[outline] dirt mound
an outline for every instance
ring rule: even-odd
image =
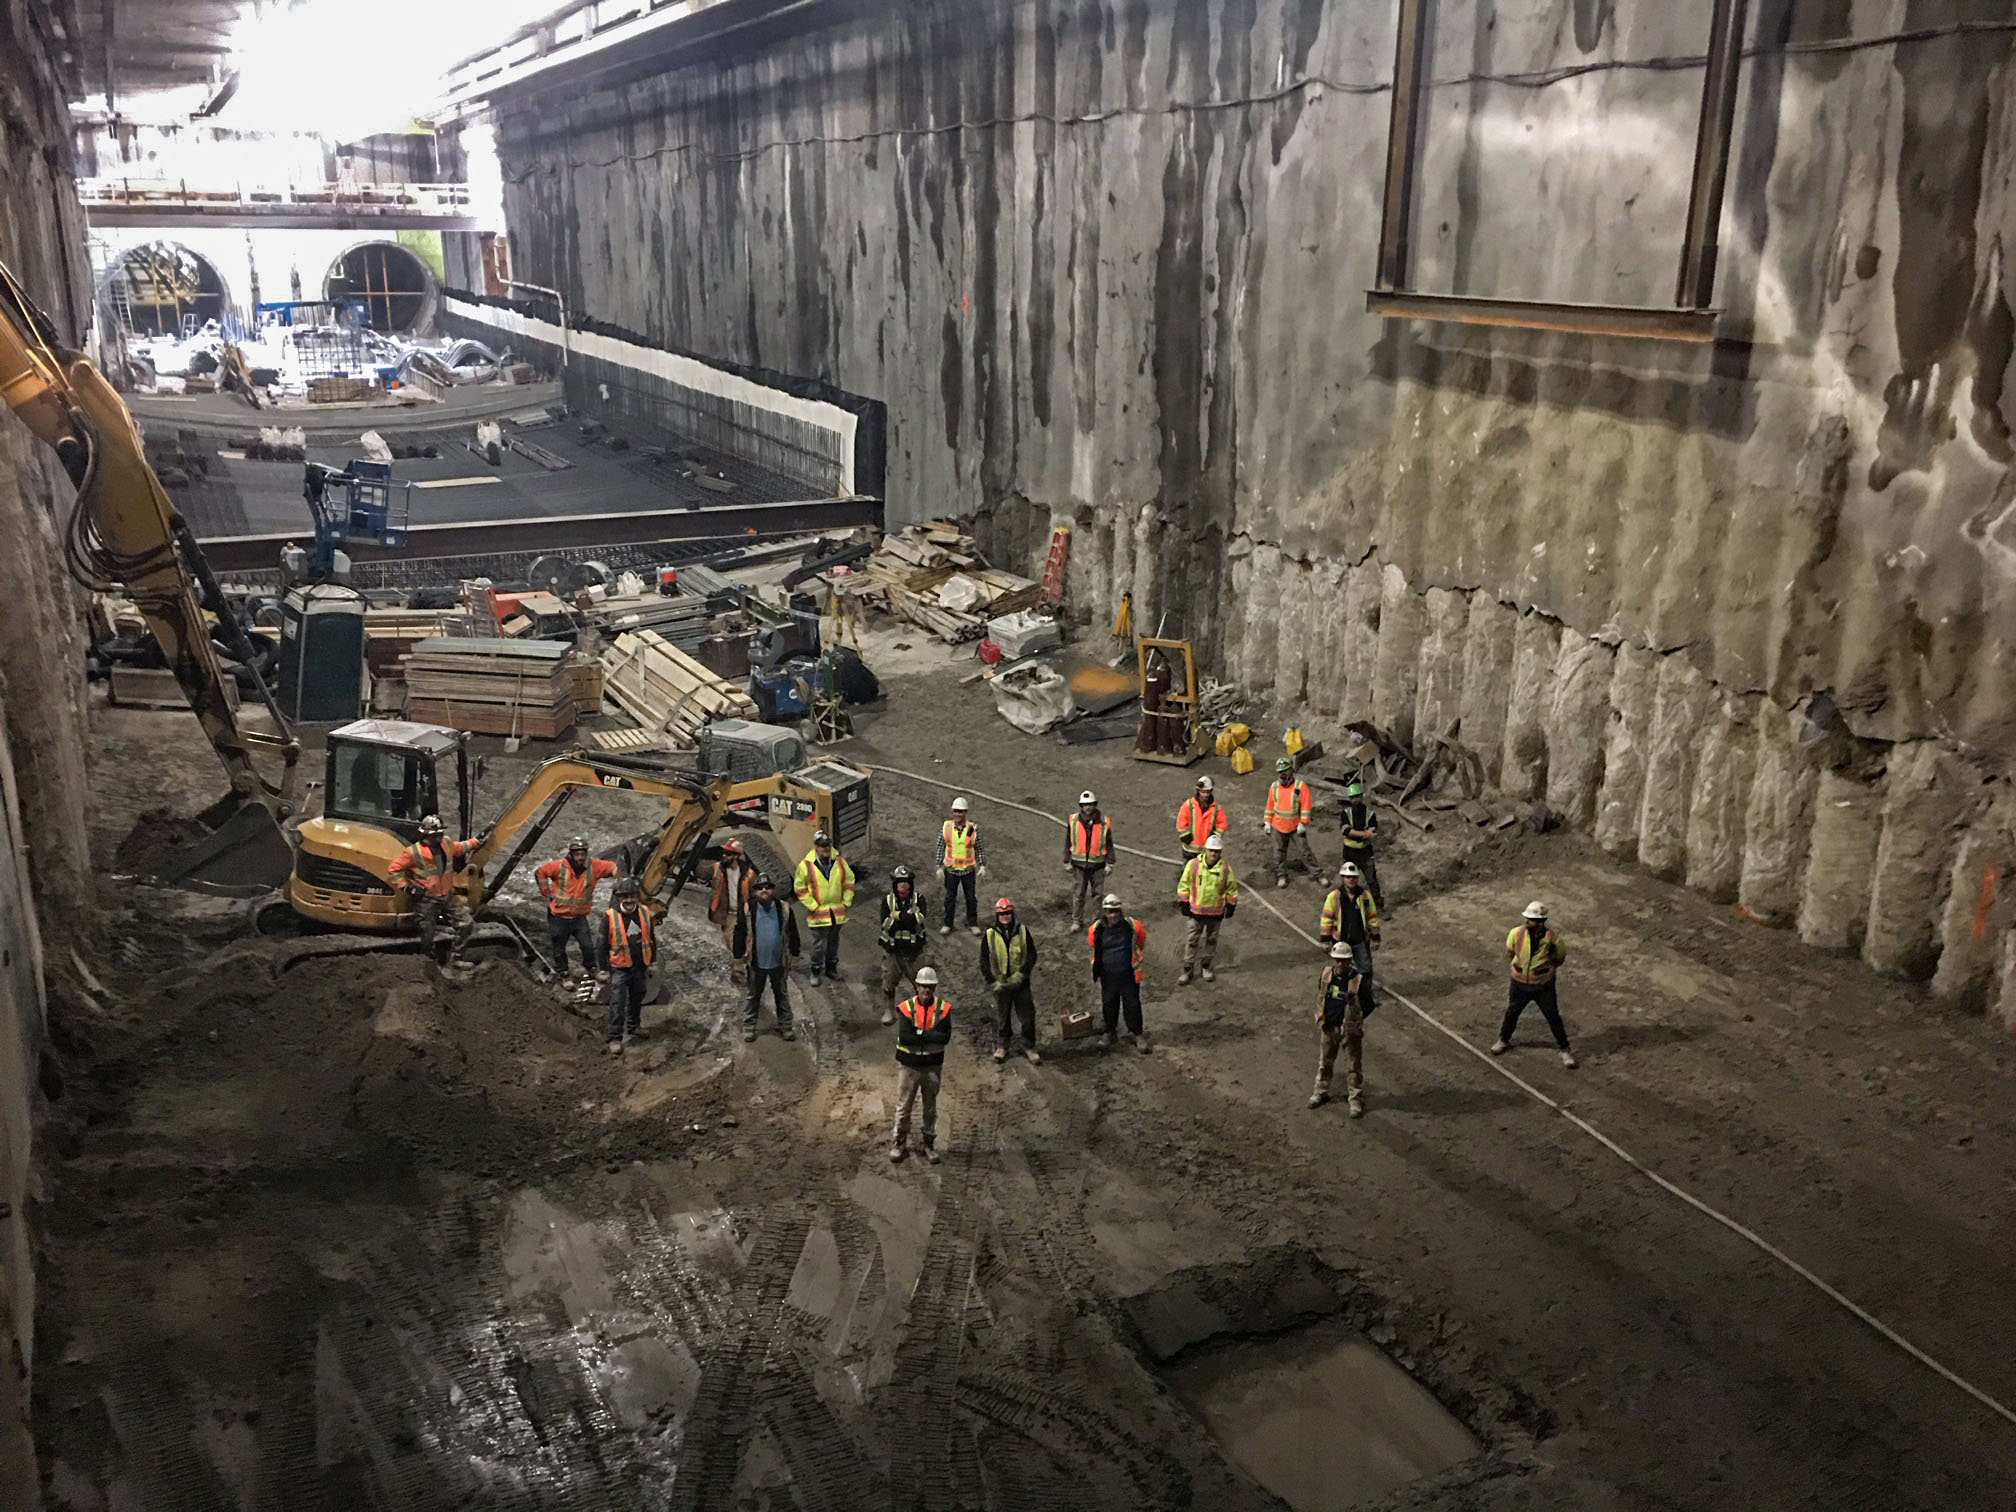
[[[205,838],[207,833],[199,823],[164,806],[148,809],[142,813],[114,853],[117,870],[139,876],[157,876],[169,869],[174,858],[187,847]]]

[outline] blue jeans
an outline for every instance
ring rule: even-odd
[[[611,969],[607,992],[608,1018],[607,1038],[613,1042],[638,1031],[645,994],[646,969],[640,966]]]

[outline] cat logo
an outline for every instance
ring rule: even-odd
[[[599,774],[600,784],[606,788],[627,788],[632,785],[628,779],[614,774]]]

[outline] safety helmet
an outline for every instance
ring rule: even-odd
[[[951,804],[952,811],[956,813],[963,813],[969,811],[970,805],[966,797],[960,796],[954,798]]]
[[[1196,787],[1198,791],[1208,793],[1214,791],[1214,784],[1212,778],[1208,774],[1200,776],[1197,780]]]
[[[586,852],[589,848],[587,838],[578,835],[570,839],[567,849],[570,853],[576,851]]]
[[[420,820],[418,828],[420,833],[424,835],[438,835],[445,832],[445,824],[438,814],[428,814]]]
[[[1205,840],[1204,850],[1212,852],[1222,852],[1224,848],[1224,841],[1221,835],[1214,833]]]
[[[832,844],[831,836],[826,830],[820,829],[813,835],[813,842],[815,846]]]
[[[751,884],[753,890],[774,890],[775,884],[772,879],[759,871],[754,877]]]
[[[1523,917],[1530,920],[1545,920],[1547,916],[1547,910],[1543,903],[1537,899],[1528,904],[1523,913]]]
[[[1276,773],[1286,773],[1294,771],[1294,763],[1288,756],[1277,757],[1275,764]]]
[[[612,894],[619,899],[641,895],[642,888],[640,879],[634,876],[627,876],[618,880]]]
[[[938,975],[934,968],[925,965],[916,974],[914,979],[916,986],[935,986],[938,981]]]
[[[1361,780],[1354,778],[1347,783],[1345,790],[1345,796],[1353,798],[1362,797],[1364,793],[1364,786]]]
[[[996,914],[1014,911],[1014,905],[1009,897],[1004,896],[997,899],[993,909]]]
[[[1362,878],[1362,871],[1355,863],[1347,861],[1340,867],[1339,876],[1344,879],[1356,880]]]
[[[1078,799],[1079,805],[1096,805],[1097,801],[1095,793],[1089,789],[1081,792]]]
[[[1108,893],[1102,900],[1101,905],[1103,909],[1120,910],[1123,906],[1122,900],[1117,894]]]
[[[906,865],[899,864],[892,869],[891,876],[892,882],[904,882],[913,880],[913,874],[910,868]]]
[[[1350,960],[1354,954],[1349,944],[1340,940],[1330,946],[1329,954],[1332,959],[1341,960]]]
[[[742,844],[738,839],[730,838],[723,841],[720,848],[723,854],[738,856],[744,854],[744,849]]]

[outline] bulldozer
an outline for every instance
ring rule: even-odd
[[[807,762],[802,741],[788,729],[729,720],[704,728],[690,765],[576,750],[544,760],[494,820],[478,830],[472,811],[474,782],[481,777],[481,759],[472,764],[466,733],[439,726],[366,718],[340,727],[328,735],[322,813],[302,823],[286,896],[295,913],[320,926],[393,933],[414,927],[412,903],[391,881],[390,864],[418,835],[421,818],[439,813],[453,834],[477,837],[456,882],[472,912],[494,897],[576,792],[586,789],[632,792],[663,804],[655,832],[622,867],[641,879],[647,906],[661,914],[707,853],[712,837],[723,827],[762,829],[747,847],[754,863],[789,896],[792,857],[810,848],[812,834],[825,829],[842,850],[867,836],[872,813],[869,773],[835,760]]]

